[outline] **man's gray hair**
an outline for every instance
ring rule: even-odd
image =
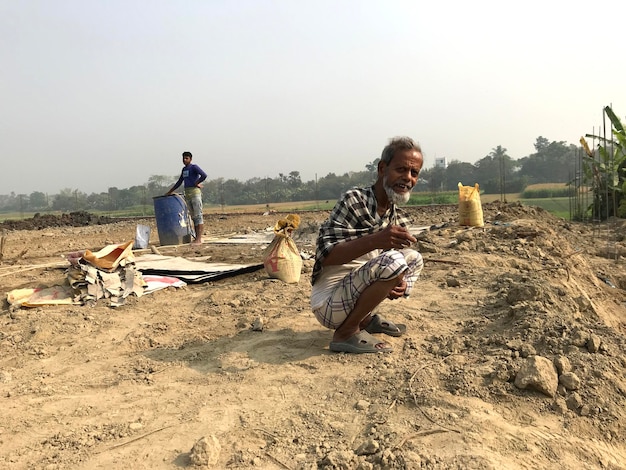
[[[409,137],[404,136],[400,136],[391,138],[388,145],[383,149],[381,156],[380,161],[386,163],[384,164],[389,164],[395,154],[397,150],[415,150],[422,154],[421,145]]]

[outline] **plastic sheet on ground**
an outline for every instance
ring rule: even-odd
[[[158,290],[170,287],[182,287],[186,285],[185,282],[175,277],[159,275],[149,275],[147,274],[142,276],[144,283],[145,281],[144,294],[151,293]]]
[[[17,289],[10,291],[7,295],[7,300],[10,305],[16,307],[36,307],[46,305],[72,305],[81,303],[74,300],[70,289],[66,286],[53,286],[46,288],[29,288]]]
[[[141,272],[143,276],[150,275],[162,275],[175,277],[189,283],[200,283],[209,281],[213,281],[255,271],[263,268],[263,264],[243,264],[211,263],[191,260],[180,257],[158,255],[156,254],[147,254],[135,259],[136,268]]]
[[[185,258],[152,254],[135,257],[132,252],[132,241],[121,244],[107,246],[95,253],[90,251],[70,253],[67,257],[69,264],[66,274],[67,285],[52,286],[47,288],[34,288],[16,289],[7,293],[7,300],[12,307],[33,307],[47,305],[76,305],[93,304],[102,299],[107,299],[111,307],[123,306],[127,297],[134,293],[137,297],[169,287],[181,287],[187,284],[213,281],[255,271],[263,268],[263,264],[243,264],[211,263],[189,260]]]
[[[216,237],[204,237],[204,243],[209,244],[270,244],[274,237],[273,229],[269,231],[261,232],[253,232],[246,234],[234,234],[228,237],[224,237],[220,238]]]

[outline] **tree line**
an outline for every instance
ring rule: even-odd
[[[446,167],[423,168],[415,191],[433,192],[457,190],[459,181],[468,186],[478,182],[482,192],[489,194],[522,192],[528,184],[543,183],[566,183],[571,181],[580,165],[581,150],[577,146],[563,142],[552,141],[540,136],[534,144],[535,153],[515,161],[507,153],[507,149],[499,145],[492,149],[490,153],[473,164],[452,159]],[[375,179],[378,160],[376,157],[361,170],[338,175],[333,173],[311,181],[302,181],[299,170],[271,178],[252,178],[246,181],[218,178],[205,181],[202,191],[204,204],[225,206],[318,200],[336,200],[342,192],[352,187],[371,185]],[[0,195],[0,212],[65,211],[114,211],[143,206],[152,206],[152,198],[164,194],[179,176],[152,175],[145,184],[123,189],[111,186],[107,192],[88,194],[78,190],[67,188],[54,195],[50,195],[37,191],[28,194],[18,194]]]

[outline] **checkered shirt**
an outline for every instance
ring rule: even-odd
[[[341,242],[348,241],[382,230],[391,223],[402,226],[409,226],[411,222],[406,213],[392,204],[382,217],[377,214],[377,202],[373,186],[365,188],[353,188],[344,193],[335,205],[328,218],[320,227],[317,240],[315,263],[312,275],[312,285],[316,282],[322,270],[322,263],[336,244]]]

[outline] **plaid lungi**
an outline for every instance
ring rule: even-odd
[[[403,273],[407,286],[404,296],[408,297],[413,286],[423,267],[423,259],[420,253],[415,250],[409,248],[400,250],[389,250],[382,253],[378,256],[369,260],[346,276],[339,283],[323,305],[313,310],[318,321],[324,326],[331,329],[337,329],[352,311],[359,297],[366,288],[377,281],[387,281],[398,277]]]

